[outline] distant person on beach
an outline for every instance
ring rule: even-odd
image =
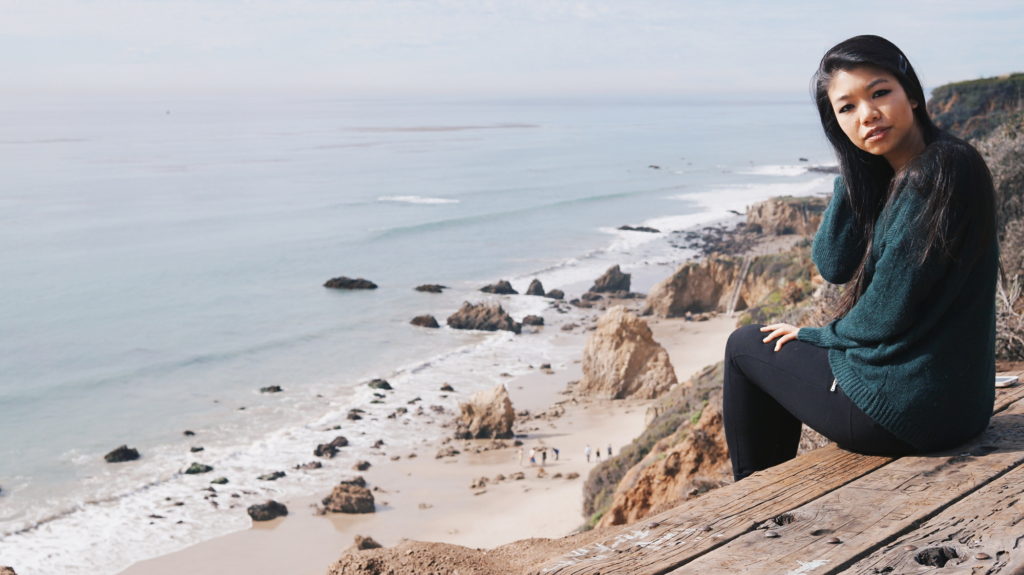
[[[530,465],[533,466],[536,464],[536,450],[535,448],[531,448],[529,453],[529,457]]]
[[[592,450],[589,444],[588,443],[585,447],[584,452],[586,460],[589,463],[591,459],[591,454]]]
[[[524,453],[524,449],[520,446],[517,450],[517,454],[519,462],[519,463],[520,468],[523,464]]]
[[[609,443],[607,447],[607,454],[609,458],[612,456],[612,445]]]
[[[744,326],[731,335],[725,352],[724,423],[735,480],[795,457],[803,422],[849,451],[892,456],[949,449],[981,433],[987,426],[994,404],[994,315],[998,261],[992,176],[974,147],[938,129],[928,115],[923,88],[907,57],[894,44],[877,36],[857,36],[835,46],[825,54],[813,79],[814,97],[824,131],[837,156],[840,171],[831,200],[813,242],[812,257],[823,278],[844,288],[832,322],[822,327],[799,327],[783,323]]]
[[[555,462],[559,460],[559,456],[560,454],[559,449],[555,448],[552,448],[555,458]]]
[[[542,466],[546,465],[547,454],[547,450],[544,448],[541,452],[541,460]]]

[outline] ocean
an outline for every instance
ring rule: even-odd
[[[477,101],[229,98],[178,100],[44,100],[0,105],[0,271],[0,565],[13,565],[20,574],[114,574],[134,562],[249,526],[245,504],[327,491],[336,476],[291,471],[341,427],[354,445],[333,465],[346,470],[380,437],[395,449],[440,436],[440,428],[424,419],[346,421],[349,408],[390,409],[412,397],[454,409],[459,399],[546,361],[562,366],[576,357],[552,343],[572,314],[553,314],[544,297],[483,295],[477,288],[504,278],[522,293],[533,277],[576,298],[611,264],[633,274],[633,291],[646,291],[690,255],[673,232],[736,219],[732,212],[767,197],[831,192],[831,177],[806,168],[834,163],[809,100],[773,96],[739,102],[689,99]],[[529,313],[544,315],[550,326],[516,335],[413,328],[408,320],[429,312],[442,323],[463,301],[498,300],[518,319]],[[202,491],[216,475],[244,494],[233,506],[211,504]],[[380,289],[352,292],[324,289],[325,280],[341,275],[371,279]],[[140,450],[141,460],[107,465],[102,456],[123,443]],[[397,390],[382,406],[365,383],[380,376]],[[193,461],[211,464],[214,472],[196,477],[180,473]],[[413,291],[426,282],[450,287],[441,295]],[[258,481],[258,474],[289,469],[287,480]],[[621,225],[652,226],[659,234],[617,230]],[[440,394],[441,383],[451,383],[462,395]],[[283,393],[259,393],[278,384]]]

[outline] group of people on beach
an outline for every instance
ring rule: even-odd
[[[531,467],[539,463],[542,467],[547,464],[549,450],[553,455],[553,460],[558,461],[560,457],[560,449],[553,447],[541,445],[529,448],[528,457],[528,462]],[[599,462],[601,458],[601,449],[591,449],[590,443],[584,447],[584,457],[589,464],[593,455]],[[521,445],[517,450],[517,456],[520,466],[524,466],[524,459],[527,454]],[[610,459],[613,453],[612,444],[607,444],[607,457]]]

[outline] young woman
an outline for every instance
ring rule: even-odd
[[[834,321],[823,327],[798,327],[786,324],[744,327],[732,333],[725,353],[724,422],[735,479],[795,457],[802,422],[850,451],[893,456],[948,449],[984,431],[993,410],[995,284],[998,267],[992,179],[983,160],[972,146],[939,130],[928,117],[921,83],[905,55],[893,44],[879,36],[858,36],[840,43],[824,54],[812,84],[822,126],[838,157],[841,173],[813,244],[812,257],[822,276],[831,283],[845,284],[844,299]]]

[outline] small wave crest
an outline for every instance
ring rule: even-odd
[[[377,199],[378,202],[389,202],[398,203],[421,204],[432,205],[449,204],[456,204],[461,202],[459,200],[447,198],[439,198],[410,195],[404,195],[402,196],[382,196]]]
[[[805,166],[795,165],[762,165],[740,170],[736,173],[747,175],[768,176],[798,176],[804,174],[808,171]]]

